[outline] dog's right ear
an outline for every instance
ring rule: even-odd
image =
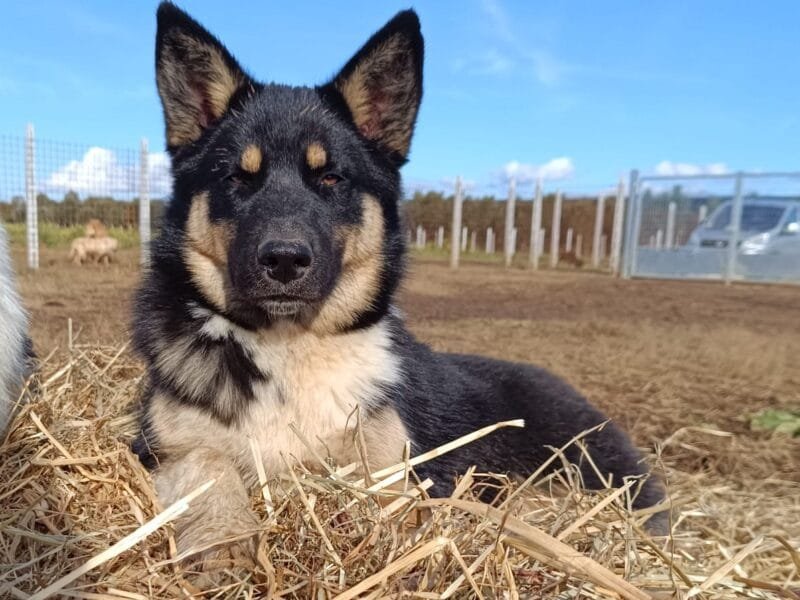
[[[168,149],[173,152],[185,145],[197,140],[204,130],[224,115],[234,94],[243,87],[251,84],[251,80],[219,40],[188,15],[170,2],[163,2],[157,10],[156,61],[157,84],[164,111]]]

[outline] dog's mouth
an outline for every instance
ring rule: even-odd
[[[282,290],[278,293],[270,293],[263,291],[259,293],[252,293],[256,290],[249,290],[250,293],[234,294],[228,307],[229,311],[244,323],[248,324],[252,327],[262,326],[280,320],[292,320],[298,322],[305,322],[312,318],[324,301],[325,296],[311,293],[294,293],[288,294]]]
[[[272,317],[286,317],[293,316],[299,313],[305,305],[305,303],[299,302],[273,301],[265,303],[265,311]]]
[[[309,306],[312,302],[302,297],[285,295],[276,295],[263,298],[260,303],[264,310],[271,318],[282,317],[293,317]]]

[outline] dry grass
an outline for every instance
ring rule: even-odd
[[[493,512],[478,503],[467,479],[453,501],[431,502],[413,484],[402,498],[385,491],[370,491],[344,470],[326,478],[301,471],[253,491],[253,505],[263,520],[261,550],[256,568],[234,573],[211,598],[272,597],[331,598],[348,592],[368,598],[407,596],[420,598],[631,597],[799,598],[800,587],[800,439],[749,431],[748,416],[763,409],[800,408],[800,289],[792,288],[616,280],[591,274],[510,271],[470,264],[455,274],[435,263],[417,263],[400,301],[414,331],[440,350],[480,353],[538,363],[562,375],[631,432],[636,442],[654,451],[657,468],[666,476],[675,512],[672,540],[649,540],[638,528],[643,516],[626,512],[626,494],[585,495],[569,474],[530,486]],[[138,277],[136,253],[123,250],[112,267],[73,267],[62,252],[43,248],[41,272],[20,271],[22,292],[33,315],[32,331],[37,350],[45,359],[36,390],[0,446],[0,598],[26,598],[62,580],[57,596],[84,598],[183,598],[197,592],[198,581],[175,564],[166,507],[158,507],[149,477],[126,446],[136,426],[132,415],[143,370],[125,348],[128,300]],[[68,349],[68,318],[72,318],[76,346]],[[519,484],[498,480],[511,496]]]
[[[678,470],[663,462],[675,511],[674,534],[670,539],[649,539],[640,528],[645,515],[625,510],[631,489],[584,495],[570,470],[520,491],[519,484],[501,480],[503,502],[491,508],[478,502],[469,474],[450,499],[429,500],[424,491],[429,482],[417,482],[409,466],[375,475],[378,483],[369,488],[346,466],[323,477],[301,469],[282,479],[265,482],[268,494],[253,489],[253,504],[263,520],[260,548],[256,567],[231,572],[208,597],[380,598],[404,596],[422,598],[574,597],[643,599],[649,597],[800,597],[800,485],[770,477],[740,490]],[[0,596],[16,598],[59,596],[78,598],[178,598],[201,594],[196,580],[175,563],[169,521],[183,506],[159,507],[148,475],[126,446],[136,427],[131,413],[142,371],[123,348],[75,345],[63,360],[46,360],[31,402],[24,406],[0,450]],[[664,441],[664,455],[672,449],[715,460],[702,446],[703,440],[718,437],[737,450],[738,436],[707,429],[683,429]],[[408,480],[406,493],[386,491],[381,481]]]

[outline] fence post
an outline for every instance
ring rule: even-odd
[[[477,249],[477,233],[474,229],[470,235],[470,251],[471,253],[475,253]]]
[[[462,214],[463,194],[461,177],[457,176],[455,184],[455,191],[453,209],[453,213],[451,237],[451,256],[450,265],[451,269],[457,269],[459,265],[460,253],[461,247],[460,243],[462,224]]]
[[[665,248],[668,249],[673,249],[675,245],[675,225],[677,204],[672,200],[668,205],[666,229]]]
[[[600,257],[601,250],[600,248],[603,229],[605,197],[601,195],[599,195],[597,202],[594,231],[593,234],[592,257],[592,265],[595,269],[599,267],[601,258]]]
[[[633,271],[634,255],[637,242],[634,238],[636,229],[635,225],[636,213],[636,197],[638,193],[639,177],[639,171],[635,169],[630,172],[630,179],[628,189],[628,197],[626,217],[625,239],[623,249],[623,257],[622,274],[623,278],[630,278]]]
[[[27,260],[29,269],[39,269],[38,207],[35,177],[35,138],[33,125],[29,123],[26,128],[25,153],[25,179],[26,213]]]
[[[742,193],[743,174],[741,171],[736,173],[735,188],[735,193],[731,213],[731,231],[728,246],[726,272],[724,277],[726,285],[730,284],[735,275],[736,265],[736,259],[740,234],[743,202]]]
[[[439,226],[437,230],[436,244],[437,248],[442,249],[444,244],[444,228],[443,226]]]
[[[510,267],[513,259],[514,252],[513,239],[512,240],[515,216],[516,188],[516,181],[514,177],[510,177],[509,188],[505,217],[504,240],[504,259],[506,267]]]
[[[556,268],[558,264],[559,260],[560,228],[561,223],[562,201],[562,195],[560,190],[556,192],[551,233],[550,263],[551,268]]]
[[[577,234],[575,242],[575,257],[577,258],[581,258],[582,256],[582,236],[581,234]]]
[[[538,269],[541,255],[540,249],[541,247],[540,236],[542,212],[542,192],[541,179],[537,179],[532,214],[532,218],[530,240],[529,257],[530,267],[534,269]]]
[[[468,228],[466,227],[462,227],[461,234],[461,250],[462,252],[466,252],[467,248],[468,238]]]
[[[708,207],[704,204],[699,207],[698,216],[698,224],[699,224],[705,221],[707,217],[707,213]]]
[[[618,275],[620,270],[620,262],[624,219],[625,195],[625,187],[624,180],[620,178],[617,191],[613,218],[610,265],[613,275]]]
[[[573,246],[573,237],[574,233],[573,228],[568,228],[566,232],[565,247],[565,251],[568,253],[572,252]]]
[[[512,255],[515,255],[516,251],[517,243],[518,230],[516,226],[512,230],[512,235],[511,239],[512,243]]]
[[[148,142],[146,138],[142,138],[140,149],[139,197],[139,231],[141,247],[140,254],[140,262],[143,267],[149,266],[150,252],[151,226],[150,209],[150,195],[148,157]]]

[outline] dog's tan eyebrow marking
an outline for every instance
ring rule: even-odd
[[[260,170],[262,161],[262,153],[259,147],[254,144],[249,144],[242,153],[240,160],[240,167],[246,172],[255,174]]]
[[[312,169],[318,169],[324,167],[327,162],[327,154],[323,146],[318,142],[313,142],[307,147],[306,156],[307,165]]]

